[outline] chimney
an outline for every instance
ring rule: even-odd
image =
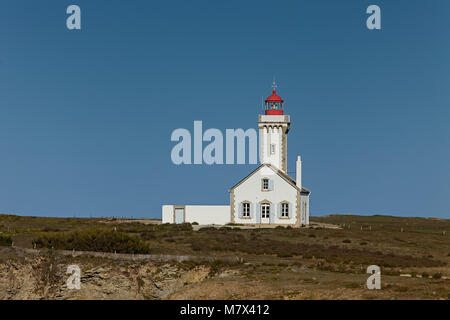
[[[302,187],[302,165],[301,156],[299,156],[297,157],[296,166],[296,183],[297,187],[301,189]]]

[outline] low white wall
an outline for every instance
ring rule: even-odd
[[[224,225],[231,222],[230,210],[230,206],[226,205],[184,205],[185,215],[185,223],[191,223],[196,222],[201,225],[210,224]],[[174,205],[162,205],[162,223],[174,223]]]
[[[230,206],[226,205],[218,206],[194,205],[185,205],[185,215],[186,219],[185,222],[191,223],[196,222],[201,225],[210,224],[215,224],[224,225],[231,222],[230,210]]]
[[[163,205],[162,208],[162,223],[174,223],[173,218],[174,206],[172,205]]]

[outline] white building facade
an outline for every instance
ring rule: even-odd
[[[284,101],[276,94],[275,87],[272,94],[265,100],[265,115],[258,115],[260,166],[236,184],[230,190],[230,206],[190,206],[162,205],[162,223],[188,223],[196,222],[200,224],[236,224],[260,226],[290,226],[297,227],[309,225],[309,201],[310,191],[302,186],[302,162],[300,156],[297,157],[296,168],[296,181],[287,174],[287,135],[290,129],[290,115],[284,115]]]

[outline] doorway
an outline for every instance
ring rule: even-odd
[[[270,204],[268,203],[264,203],[262,204],[261,205],[261,213],[260,211],[261,217],[261,223],[264,224],[269,224],[270,222]]]
[[[175,208],[175,223],[177,224],[181,224],[185,222],[185,215],[184,208]]]

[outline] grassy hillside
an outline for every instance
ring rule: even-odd
[[[257,283],[265,293],[259,294],[260,298],[419,298],[447,298],[450,293],[450,228],[450,220],[427,218],[402,218],[386,216],[372,216],[336,215],[311,218],[316,225],[312,228],[241,229],[229,226],[218,228],[203,228],[197,231],[197,227],[189,224],[175,225],[148,224],[112,219],[37,218],[0,215],[0,234],[4,239],[11,237],[16,247],[43,247],[59,249],[114,252],[119,247],[121,252],[209,256],[215,257],[236,256],[243,258],[244,263],[222,267],[234,271],[242,288],[233,287],[233,282],[225,282],[231,292],[236,292],[236,297],[244,298]],[[365,289],[366,267],[373,264],[381,266],[383,290],[371,291]],[[195,298],[205,294],[196,287],[180,296]],[[219,279],[211,278],[195,286],[214,286]],[[319,223],[338,225],[340,229],[321,228]],[[338,288],[347,292],[340,296],[335,293]],[[216,298],[225,298],[220,292],[214,292]],[[0,245],[8,245],[7,241]]]

